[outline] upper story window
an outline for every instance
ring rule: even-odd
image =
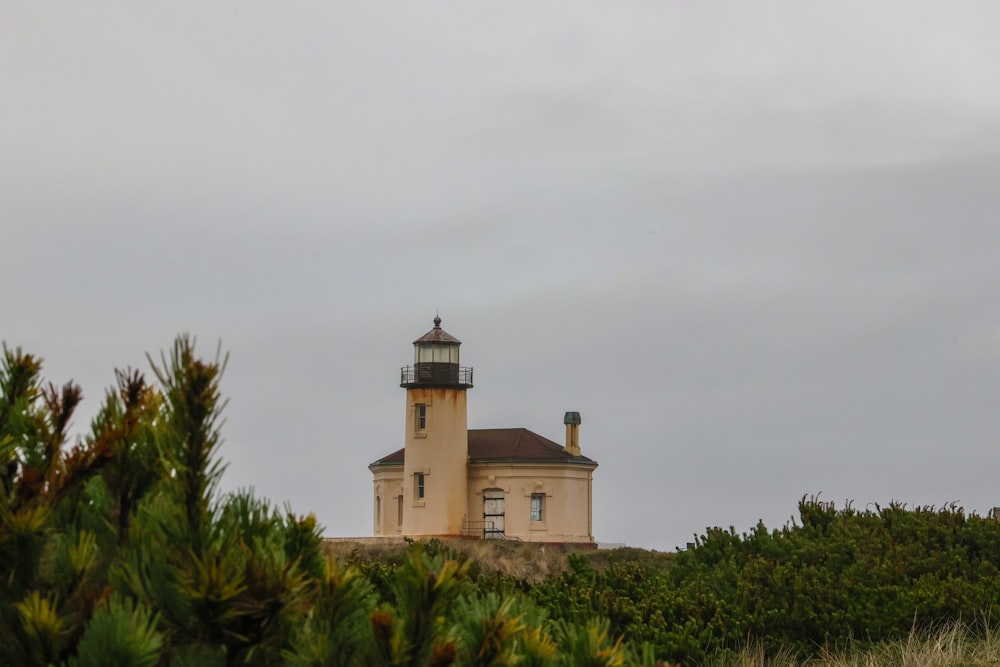
[[[415,404],[415,431],[423,431],[426,429],[427,419],[427,405],[422,403]]]
[[[543,521],[544,501],[545,495],[542,493],[534,493],[531,495],[530,516],[531,521],[535,522],[539,522]]]
[[[425,495],[425,473],[415,473],[415,498],[419,500],[424,499]]]

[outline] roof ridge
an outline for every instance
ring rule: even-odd
[[[510,427],[489,429],[468,429],[466,438],[468,455],[471,461],[511,461],[534,462],[549,464],[597,464],[594,460],[582,455],[572,455],[561,444],[525,427]],[[371,465],[400,463],[404,460],[405,447],[377,460]]]

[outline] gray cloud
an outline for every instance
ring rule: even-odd
[[[599,539],[669,549],[710,525],[782,524],[805,493],[866,502],[962,503],[983,513],[994,504],[1000,326],[997,311],[1000,156],[997,9],[990,3],[808,6],[792,3],[730,7],[666,3],[450,5],[329,4],[273,7],[265,3],[107,3],[98,6],[5,8],[0,25],[0,214],[6,286],[0,293],[0,338],[43,355],[52,380],[78,379],[87,392],[80,430],[116,366],[141,366],[178,331],[196,332],[207,355],[220,337],[232,356],[224,387],[231,399],[226,428],[227,489],[245,485],[318,516],[333,535],[370,533],[368,463],[401,444],[403,397],[395,376],[437,307],[478,375],[469,403],[472,426],[525,426],[558,441],[564,410],[583,412],[583,451],[601,462],[595,481],[595,530]]]

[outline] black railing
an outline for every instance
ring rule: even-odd
[[[462,524],[461,533],[463,537],[478,539],[484,539],[487,534],[492,535],[496,533],[494,521],[485,520],[483,521],[465,519]]]
[[[401,386],[417,385],[440,386],[455,386],[468,388],[473,386],[473,367],[459,367],[449,364],[418,364],[414,366],[405,366],[401,368],[401,377],[400,382]]]
[[[484,521],[463,519],[461,530],[461,535],[466,538],[477,539],[495,539],[521,541],[521,538],[514,536],[507,536],[503,529],[496,528],[496,523],[491,520],[482,520]]]

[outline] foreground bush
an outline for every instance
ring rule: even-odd
[[[912,627],[932,627],[946,621],[975,619],[986,615],[1000,597],[1000,522],[973,515],[968,516],[958,507],[908,509],[897,503],[859,511],[849,506],[841,509],[813,498],[800,501],[800,521],[770,532],[761,524],[748,534],[711,528],[692,548],[678,553],[667,568],[653,569],[626,562],[598,572],[577,558],[572,571],[533,587],[533,598],[561,618],[580,620],[598,614],[611,619],[612,631],[634,641],[652,642],[659,654],[687,662],[702,662],[714,650],[739,647],[752,639],[769,656],[783,652],[805,657],[846,645],[849,640],[891,641],[907,637]]]

